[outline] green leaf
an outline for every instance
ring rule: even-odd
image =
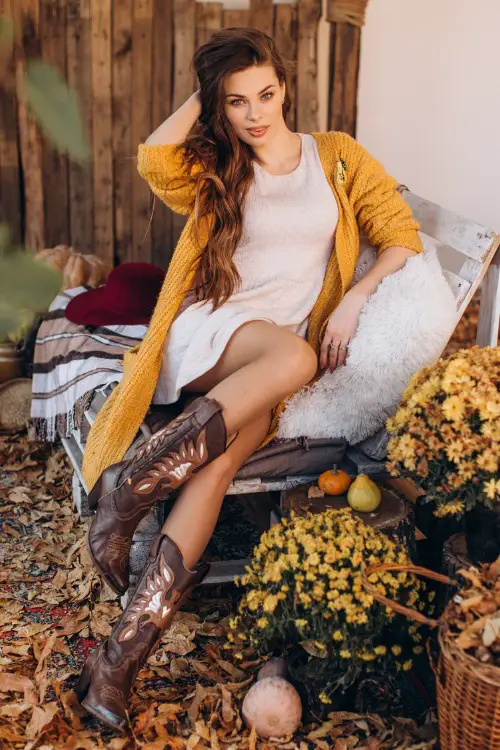
[[[27,62],[26,73],[26,84],[28,104],[33,115],[46,135],[60,152],[67,152],[72,158],[78,161],[85,161],[89,156],[89,150],[83,130],[78,99],[75,92],[67,86],[66,82],[52,66],[41,60],[31,60]]]
[[[61,283],[61,275],[56,271],[41,261],[36,260],[33,255],[24,250],[17,249],[10,253],[0,257],[0,338],[4,338],[24,325],[35,313],[45,311],[59,291]]]

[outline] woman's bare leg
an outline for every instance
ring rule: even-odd
[[[169,536],[178,546],[188,567],[193,567],[201,557],[213,533],[223,500],[229,485],[242,464],[259,446],[267,434],[270,422],[270,414],[265,414],[252,423],[240,429],[238,436],[224,454],[193,476],[184,486],[162,529],[163,533]]]
[[[163,527],[163,531],[178,545],[188,566],[193,566],[200,558],[213,532],[227,488],[240,467],[262,442],[268,432],[271,409],[285,397],[307,383],[315,374],[317,367],[317,357],[310,345],[300,337],[286,329],[264,321],[253,321],[245,324],[235,331],[218,362],[210,371],[188,385],[184,390],[200,392],[219,401],[223,408],[223,414],[228,434],[240,433],[224,454],[200,471],[187,482]]]
[[[312,348],[304,339],[284,328],[265,321],[253,321],[243,325],[234,332],[217,364],[208,372],[186,386],[184,390],[201,392],[219,401],[223,408],[223,414],[229,435],[267,413],[282,400],[310,381],[316,372],[318,364],[317,356]]]

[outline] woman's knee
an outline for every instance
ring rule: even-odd
[[[288,340],[282,350],[276,353],[280,361],[276,364],[293,379],[297,381],[297,387],[310,381],[314,376],[317,370],[318,364],[318,359],[316,354],[313,349],[306,340],[297,335],[295,335]]]

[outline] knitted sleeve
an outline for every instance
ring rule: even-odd
[[[345,143],[347,188],[350,202],[353,208],[360,229],[366,234],[372,245],[378,248],[378,254],[393,246],[405,247],[416,252],[422,252],[423,248],[418,234],[419,224],[413,217],[411,209],[397,190],[398,184],[397,180],[387,174],[381,164],[364,149],[360,144],[347,134],[343,134]]]
[[[184,149],[178,148],[175,144],[157,145],[140,144],[138,151],[138,172],[148,183],[152,191],[156,195],[170,208],[175,212],[181,214],[190,214],[194,208],[195,194],[194,185],[190,182],[184,159]],[[196,166],[192,173],[196,173]]]

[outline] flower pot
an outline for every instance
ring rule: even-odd
[[[474,564],[485,563],[490,563],[497,559],[500,554],[500,514],[483,506],[477,506],[471,511],[465,514],[465,532],[467,543],[467,552]]]
[[[308,655],[301,645],[296,644],[287,652],[286,657],[289,679],[300,694],[303,707],[303,715],[306,721],[317,719],[326,720],[328,715],[332,711],[349,710],[353,709],[353,698],[355,690],[351,687],[343,691],[333,689],[332,684],[342,679],[343,674],[338,672],[332,665],[331,661],[327,658],[312,657]],[[319,698],[320,694],[326,695],[332,703],[325,703]]]
[[[16,349],[16,344],[12,342],[0,342],[0,383],[3,383],[13,379],[20,378],[23,374],[23,362],[22,353]]]

